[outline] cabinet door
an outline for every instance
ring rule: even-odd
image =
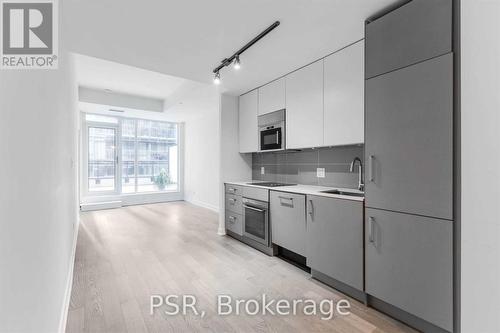
[[[372,209],[366,209],[366,255],[365,280],[367,293],[425,320],[451,332],[452,328],[452,267],[453,263],[452,248],[452,221],[440,220],[412,215]]]
[[[359,290],[363,290],[363,202],[316,196],[307,196],[307,249],[306,254],[308,266],[318,271]]]
[[[325,58],[324,63],[324,145],[344,145],[364,143],[364,86],[365,82],[364,75],[364,41],[361,41]]]
[[[259,88],[259,103],[258,114],[260,115],[279,110],[285,109],[285,78],[281,78]]]
[[[240,153],[257,152],[258,150],[258,125],[257,121],[258,113],[258,90],[254,90],[239,97],[239,147]]]
[[[434,1],[422,0],[414,0],[370,23],[366,27],[366,79],[450,52],[452,45],[452,0],[438,0]]]
[[[274,191],[270,191],[270,220],[272,231],[272,243],[276,244],[303,256],[305,256],[305,247],[306,239],[305,234],[306,230],[305,209],[305,195],[294,194]]]
[[[441,218],[452,219],[452,189],[453,171],[452,154],[453,150],[452,135],[453,99],[453,74],[452,53],[368,80],[366,84],[366,128],[365,161],[367,161],[367,180],[365,190],[366,206]]]
[[[321,212],[323,206],[322,201],[318,200],[319,197],[311,196],[307,195],[306,200],[306,263],[310,268],[321,271],[322,263],[321,246],[320,242],[322,238],[323,225],[323,221],[320,217],[325,214],[316,215],[319,207]]]
[[[286,145],[288,149],[292,149],[316,147],[323,145],[323,59],[289,74],[286,78]]]

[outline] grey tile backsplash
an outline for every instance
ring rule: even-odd
[[[338,147],[310,149],[299,151],[295,151],[260,153],[256,153],[252,154],[252,178],[255,180],[272,181],[303,184],[350,188],[357,188],[358,184],[358,174],[357,169],[352,173],[348,172],[350,164],[355,157],[359,157],[364,162],[364,151],[362,145]],[[317,168],[325,168],[325,178],[317,178],[316,174]],[[261,174],[261,167],[264,167],[264,175]]]

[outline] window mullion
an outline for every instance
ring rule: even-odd
[[[134,157],[134,167],[135,175],[134,179],[135,185],[135,192],[133,193],[138,193],[138,138],[137,140],[138,132],[138,121],[136,118],[134,121],[135,130],[134,143],[135,150]]]

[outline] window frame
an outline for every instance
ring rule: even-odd
[[[142,196],[176,194],[181,194],[182,190],[182,154],[181,132],[182,128],[180,123],[146,118],[121,116],[87,112],[82,112],[81,119],[81,173],[80,181],[81,187],[82,199],[88,198],[111,197]],[[177,161],[177,170],[176,189],[169,189],[154,191],[146,191],[138,192],[138,120],[172,124],[176,125]],[[115,129],[116,141],[115,158],[116,162],[115,179],[115,191],[89,191],[88,180],[88,157],[89,151],[88,132],[90,127],[111,128]],[[122,193],[122,171],[123,166],[122,143],[122,123],[124,119],[130,120],[134,120],[134,144],[135,148],[134,157],[134,192],[130,193]],[[105,116],[116,119],[117,123],[112,123],[89,120],[85,119],[87,115]]]
[[[84,148],[82,156],[82,179],[81,183],[85,196],[89,197],[93,196],[116,195],[121,194],[121,184],[117,183],[121,174],[121,170],[119,170],[120,161],[119,160],[120,149],[119,137],[121,134],[120,124],[119,122],[115,124],[111,123],[92,121],[86,121],[85,116],[83,118],[84,124],[82,134],[82,143]],[[111,128],[115,130],[115,145],[116,145],[114,154],[115,164],[115,170],[114,181],[115,183],[114,190],[96,191],[90,191],[89,188],[88,168],[89,162],[89,128],[100,128],[109,129]]]

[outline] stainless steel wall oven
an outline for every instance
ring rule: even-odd
[[[244,198],[242,199],[243,205],[243,236],[268,247],[270,243],[269,213],[268,215],[269,206],[268,202],[252,199]]]

